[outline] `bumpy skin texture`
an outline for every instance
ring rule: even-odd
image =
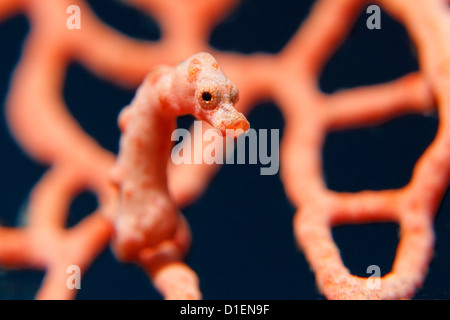
[[[131,104],[122,111],[119,118],[119,123],[122,133],[118,158],[112,172],[112,178],[120,193],[115,228],[114,250],[119,259],[126,261],[133,261],[139,259],[139,255],[144,248],[156,246],[166,240],[172,239],[180,233],[189,234],[179,228],[186,228],[180,212],[169,196],[167,184],[166,168],[171,149],[171,134],[176,128],[176,116],[190,114],[208,123],[225,135],[227,129],[247,131],[250,125],[243,115],[235,110],[234,106],[238,99],[238,89],[223,73],[214,57],[207,53],[199,53],[173,68],[165,66],[158,67],[146,77]],[[187,248],[179,248],[182,252]]]

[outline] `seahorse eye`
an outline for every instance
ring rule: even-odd
[[[202,93],[202,99],[206,102],[208,103],[211,102],[212,98],[212,94],[210,92],[206,91]]]
[[[221,90],[221,86],[211,79],[207,79],[198,85],[195,95],[200,107],[206,110],[212,110],[216,108],[220,104],[222,97]]]

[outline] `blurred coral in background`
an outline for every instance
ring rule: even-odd
[[[240,88],[239,110],[246,114],[253,129],[281,129],[280,174],[269,176],[260,175],[258,164],[168,166],[170,192],[186,218],[193,237],[186,264],[197,274],[203,299],[432,298],[450,298],[449,202],[445,194],[450,176],[449,134],[450,26],[447,0],[391,0],[369,1],[347,0],[242,0],[185,0],[169,1],[147,0],[110,1],[98,0],[0,0],[0,91],[5,110],[2,125],[2,205],[0,236],[0,298],[158,299],[168,296],[155,290],[143,269],[117,261],[108,245],[113,232],[111,209],[117,196],[109,182],[109,170],[116,158],[120,133],[116,120],[121,109],[132,101],[137,86],[154,66],[162,64],[174,65],[200,51],[212,52],[226,74]],[[68,266],[82,267],[81,289],[67,288]],[[376,11],[368,10],[374,4],[381,9],[378,28],[368,27]],[[381,273],[380,287],[371,286],[374,265]],[[190,128],[192,117],[181,117],[178,126]],[[160,266],[145,269],[153,279]],[[79,8],[79,25],[73,19]]]

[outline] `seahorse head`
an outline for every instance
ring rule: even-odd
[[[186,77],[186,85],[190,90],[186,92],[186,96],[191,96],[193,99],[186,99],[191,102],[188,106],[190,113],[199,119],[207,122],[215,128],[220,130],[223,135],[235,131],[240,129],[244,132],[249,129],[249,123],[243,114],[236,110],[235,106],[239,98],[239,92],[237,86],[226,77],[215,58],[210,53],[199,53],[186,60],[183,64],[184,70]]]

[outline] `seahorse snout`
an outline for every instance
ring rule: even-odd
[[[230,135],[234,136],[238,136],[242,133],[246,132],[250,128],[250,124],[246,118],[242,113],[238,112],[234,109],[225,117],[219,118],[218,121],[213,121],[212,124],[215,128],[220,130],[223,136]]]

